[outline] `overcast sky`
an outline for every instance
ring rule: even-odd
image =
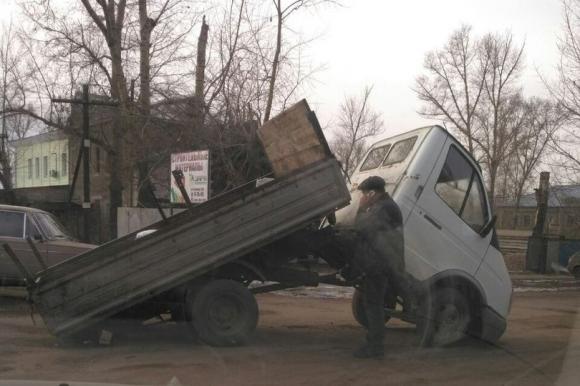
[[[526,95],[546,95],[536,71],[549,76],[553,75],[558,59],[557,40],[561,24],[561,6],[559,0],[414,0],[396,1],[359,0],[345,2],[345,7],[328,9],[311,16],[303,23],[314,31],[313,24],[319,24],[324,35],[314,43],[313,51],[328,67],[318,75],[320,83],[309,97],[325,121],[332,118],[332,112],[346,94],[359,92],[367,84],[374,84],[373,104],[383,113],[388,134],[408,130],[429,123],[416,113],[420,105],[411,88],[417,75],[422,71],[423,58],[427,51],[443,46],[451,33],[463,23],[472,25],[475,33],[512,31],[517,41],[525,43],[525,70],[523,80]]]
[[[309,50],[310,60],[326,67],[317,76],[317,81],[306,97],[316,110],[323,125],[332,121],[333,115],[345,95],[360,92],[365,85],[374,85],[373,105],[383,113],[387,135],[409,130],[428,123],[417,114],[419,103],[411,88],[415,78],[422,70],[423,57],[427,51],[440,47],[446,42],[450,34],[463,23],[472,25],[475,33],[512,31],[517,41],[526,43],[525,60],[526,67],[523,79],[526,95],[540,95],[544,93],[537,71],[551,77],[558,60],[557,39],[561,24],[561,5],[559,0],[403,0],[396,1],[378,0],[341,0],[343,7],[325,7],[315,11],[294,14],[296,26],[306,37],[319,36],[312,44]],[[15,11],[14,0],[1,0],[0,18],[6,19]]]

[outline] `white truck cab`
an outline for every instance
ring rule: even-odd
[[[430,289],[432,309],[440,308],[447,315],[432,315],[432,317],[450,318],[455,324],[453,328],[466,330],[459,332],[474,334],[488,341],[496,341],[504,332],[511,303],[512,285],[495,233],[493,216],[483,183],[480,167],[466,149],[448,132],[439,125],[422,128],[380,141],[373,145],[350,179],[351,204],[336,213],[337,226],[349,226],[353,224],[358,209],[359,197],[358,185],[369,176],[381,176],[386,182],[386,188],[401,209],[403,215],[405,244],[405,260],[407,272]],[[451,338],[430,333],[430,339],[440,339],[443,343]]]

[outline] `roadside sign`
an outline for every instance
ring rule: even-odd
[[[192,203],[201,203],[209,200],[209,150],[202,150],[189,152],[171,154],[171,168],[170,172],[176,170],[181,170],[183,173],[183,184],[188,195]],[[185,203],[178,186],[171,175],[171,184],[170,195],[171,203]]]

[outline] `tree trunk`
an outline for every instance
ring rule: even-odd
[[[197,50],[196,69],[194,103],[193,130],[197,130],[203,126],[204,118],[204,109],[205,105],[204,98],[205,74],[206,62],[206,56],[207,46],[209,27],[205,20],[205,15],[202,20],[202,24],[198,40]]]
[[[151,36],[153,30],[155,26],[155,21],[148,16],[147,9],[147,0],[139,0],[139,8],[140,40],[140,88],[139,103],[142,114],[146,117],[150,115],[151,101],[150,74],[150,58]]]
[[[151,97],[150,58],[151,36],[156,24],[155,20],[149,17],[147,9],[147,0],[139,0],[140,49],[140,84],[139,107],[142,119],[139,119],[140,125],[148,125],[148,118],[151,113]],[[138,178],[138,200],[139,204],[145,207],[150,207],[154,205],[152,198],[149,191],[149,162],[147,153],[147,148],[143,145],[147,130],[140,130],[139,143],[139,147],[135,152],[139,161],[137,162]]]
[[[272,68],[266,105],[264,117],[264,122],[268,121],[271,113],[272,106],[276,81],[282,42],[282,26],[283,18],[280,1],[277,2],[277,18],[278,22],[277,27],[277,32],[276,47],[274,56],[272,64]]]

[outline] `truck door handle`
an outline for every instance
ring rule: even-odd
[[[429,215],[425,214],[424,213],[424,218],[435,227],[439,230],[443,229],[442,228],[440,224],[438,223],[432,218]]]

